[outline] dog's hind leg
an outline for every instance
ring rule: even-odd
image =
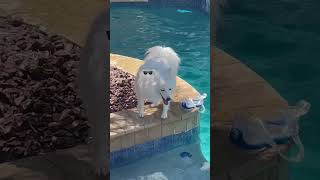
[[[138,103],[137,108],[139,112],[139,117],[144,117],[144,99],[142,97],[138,97]]]

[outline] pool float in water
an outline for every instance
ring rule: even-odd
[[[310,104],[303,100],[297,103],[297,105],[285,111],[281,111],[281,116],[276,117],[275,119],[262,121],[260,118],[249,119],[247,118],[239,118],[234,120],[232,126],[229,136],[231,142],[235,144],[244,149],[256,150],[270,148],[274,148],[281,157],[286,160],[292,162],[300,162],[304,157],[304,147],[299,137],[299,118],[304,115],[308,112],[310,108]],[[284,144],[288,144],[292,141],[295,143],[299,149],[299,153],[294,157],[288,157],[280,151],[279,145]]]
[[[177,12],[182,13],[191,13],[193,11],[188,10],[178,9]]]
[[[201,95],[200,95],[193,99],[186,99],[181,102],[181,107],[186,110],[194,110],[192,109],[198,108],[199,112],[202,113],[205,111],[205,108],[203,104],[204,104],[204,100],[207,96],[207,94],[205,93]]]

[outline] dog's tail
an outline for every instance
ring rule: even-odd
[[[144,60],[145,62],[148,61],[152,59],[162,58],[166,59],[166,60],[168,64],[172,69],[174,72],[172,73],[176,74],[177,73],[180,62],[181,61],[179,57],[173,49],[169,47],[155,46],[151,48],[145,53],[145,57]]]

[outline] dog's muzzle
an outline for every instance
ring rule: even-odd
[[[162,98],[164,104],[167,105],[168,105],[169,101],[171,101],[171,98],[170,97],[166,98],[165,98],[160,94]]]

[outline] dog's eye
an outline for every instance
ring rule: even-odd
[[[149,71],[149,75],[152,75],[152,71]]]
[[[169,90],[171,91],[173,89],[170,88]]]
[[[166,91],[162,89],[161,89],[162,92]]]
[[[144,71],[144,73],[143,71],[144,75],[147,75],[148,72]]]

